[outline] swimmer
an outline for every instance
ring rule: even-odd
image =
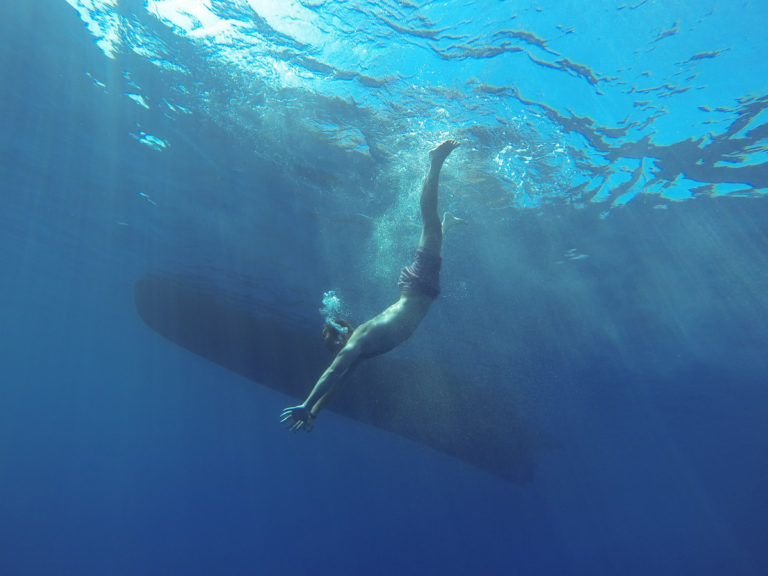
[[[360,361],[388,352],[409,338],[426,315],[432,302],[439,294],[439,278],[443,232],[443,224],[438,215],[438,181],[443,162],[459,144],[456,140],[447,140],[429,152],[430,167],[423,185],[420,202],[423,227],[418,248],[413,263],[402,270],[398,282],[400,297],[398,301],[376,316],[354,329],[346,323],[340,332],[333,324],[339,324],[339,320],[325,325],[323,335],[327,345],[338,352],[333,361],[319,379],[302,405],[286,408],[281,415],[281,422],[286,423],[291,431],[309,430],[313,427],[317,414],[335,387]]]

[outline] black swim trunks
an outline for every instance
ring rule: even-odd
[[[439,255],[418,247],[413,263],[409,266],[405,267],[401,272],[398,281],[398,287],[402,293],[415,292],[421,293],[433,299],[437,298],[440,292],[439,277],[442,259]]]

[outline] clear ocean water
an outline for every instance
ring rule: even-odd
[[[1,3],[0,187],[0,575],[279,574],[767,575],[768,558],[768,147],[767,2],[756,0],[555,2],[386,0],[29,0]],[[492,435],[520,434],[525,456],[514,481],[378,428],[323,411],[312,434],[286,433],[277,416],[293,399],[172,342],[151,328],[138,313],[133,289],[148,273],[183,280],[208,295],[320,336],[322,293],[336,290],[352,323],[363,321],[397,299],[396,274],[409,261],[419,233],[418,196],[429,148],[449,136],[463,143],[444,166],[440,206],[467,221],[446,233],[441,295],[414,336],[386,360],[434,364],[475,387],[513,400],[508,423],[492,424]],[[286,345],[282,363],[300,360]]]

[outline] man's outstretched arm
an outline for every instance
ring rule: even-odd
[[[303,428],[308,431],[312,428],[317,414],[328,397],[337,385],[350,370],[359,356],[357,347],[348,345],[339,352],[331,364],[317,382],[307,398],[301,405],[287,408],[281,413],[281,422],[289,423],[289,429],[294,432]]]

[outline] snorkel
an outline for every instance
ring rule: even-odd
[[[334,319],[330,318],[326,318],[326,323],[332,327],[337,331],[342,334],[346,335],[348,331],[348,327],[344,326],[342,326],[335,321]]]
[[[341,319],[343,306],[340,297],[332,290],[323,293],[322,305],[319,311],[324,318],[323,337],[329,350],[336,353],[345,345],[351,335],[353,329],[351,325],[345,321]]]

